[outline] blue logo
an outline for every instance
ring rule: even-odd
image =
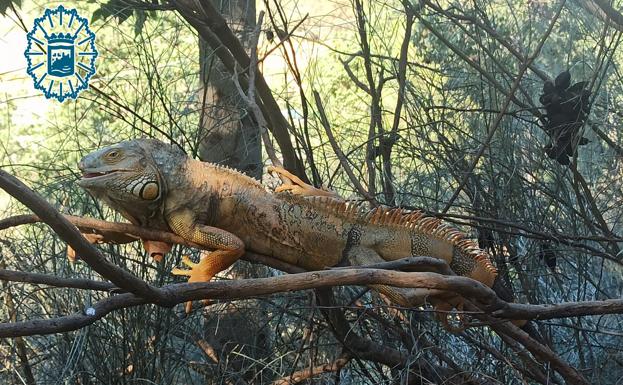
[[[60,4],[55,10],[46,9],[43,16],[35,19],[34,27],[27,35],[28,44],[25,54],[28,63],[27,72],[33,79],[35,88],[41,90],[47,99],[54,98],[61,102],[68,98],[75,99],[81,91],[87,89],[89,80],[95,73],[95,61],[98,55],[95,45],[95,34],[88,28],[88,20],[79,16],[75,9],[66,9]]]

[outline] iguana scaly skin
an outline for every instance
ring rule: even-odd
[[[457,230],[419,212],[408,212],[400,209],[380,208],[366,211],[357,204],[343,200],[324,190],[314,189],[283,170],[276,170],[293,179],[293,184],[282,186],[274,193],[269,192],[257,181],[231,169],[191,159],[178,149],[154,139],[137,139],[105,147],[84,157],[78,165],[83,173],[80,185],[118,211],[134,224],[173,232],[212,251],[197,264],[184,260],[191,270],[176,269],[173,274],[189,275],[189,282],[207,281],[237,260],[246,248],[310,270],[324,269],[345,262],[355,265],[371,264],[413,256],[430,256],[446,260],[454,272],[492,286],[497,273],[487,254]],[[421,305],[428,298],[437,298],[438,292],[426,289],[408,289],[383,286],[374,286],[402,306]],[[461,305],[455,297],[445,297],[445,304],[437,303],[438,308],[450,309]]]

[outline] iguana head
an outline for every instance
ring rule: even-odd
[[[160,212],[163,199],[166,189],[166,183],[162,176],[161,163],[167,163],[172,164],[171,157],[180,156],[179,150],[175,150],[170,146],[153,139],[137,139],[122,142],[102,148],[85,156],[79,163],[78,168],[83,172],[78,184],[119,212],[132,222],[145,225],[149,220]]]

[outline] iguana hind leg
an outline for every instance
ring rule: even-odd
[[[320,196],[339,197],[336,193],[329,191],[317,188],[304,182],[299,178],[282,167],[270,166],[266,169],[270,173],[274,172],[285,178],[289,179],[292,183],[285,183],[275,188],[275,192],[279,192],[288,191],[295,195],[308,196]]]
[[[191,262],[188,257],[183,258],[182,262],[191,269],[173,269],[172,274],[188,276],[188,282],[206,282],[219,272],[226,269],[241,257],[244,252],[244,243],[236,236],[224,230],[208,226],[196,222],[193,213],[189,210],[175,212],[168,216],[168,221],[169,225],[174,232],[189,241],[196,243],[201,246],[214,251],[204,253],[199,263]],[[190,311],[190,302],[186,306],[186,312]]]
[[[460,314],[458,315],[459,323],[458,327],[451,325],[448,320],[449,312],[455,309],[462,312],[463,306],[463,298],[450,292],[440,290],[423,288],[410,288],[394,287],[386,285],[368,285],[373,289],[385,295],[393,302],[404,307],[414,307],[424,305],[426,302],[432,304],[436,312],[435,316],[442,324],[445,329],[456,334],[464,330],[464,321]],[[377,253],[372,249],[362,246],[354,246],[346,253],[348,259],[352,265],[367,265],[384,262],[386,261]]]
[[[424,305],[430,297],[443,293],[442,291],[424,288],[408,288],[396,287],[385,285],[368,285],[373,289],[385,295],[393,302],[404,307],[412,307]],[[378,253],[370,248],[363,246],[354,246],[346,254],[347,258],[352,265],[367,265],[386,262]]]

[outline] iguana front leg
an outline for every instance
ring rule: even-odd
[[[240,258],[244,252],[244,244],[237,236],[224,230],[198,223],[197,222],[191,210],[184,210],[174,212],[167,216],[167,221],[172,230],[177,234],[189,241],[199,244],[207,249],[214,250],[203,256],[199,263],[192,263],[189,258],[185,257],[182,262],[191,269],[182,269],[176,268],[172,270],[172,274],[188,276],[188,282],[206,282],[219,272],[227,268]],[[186,310],[190,310],[189,303],[187,303]]]
[[[283,168],[274,166],[270,166],[266,169],[269,173],[274,172],[285,178],[289,179],[292,183],[285,183],[275,188],[275,192],[290,191],[293,195],[312,196],[326,196],[338,198],[339,197],[336,193],[322,189],[317,188],[304,182],[295,175]]]

